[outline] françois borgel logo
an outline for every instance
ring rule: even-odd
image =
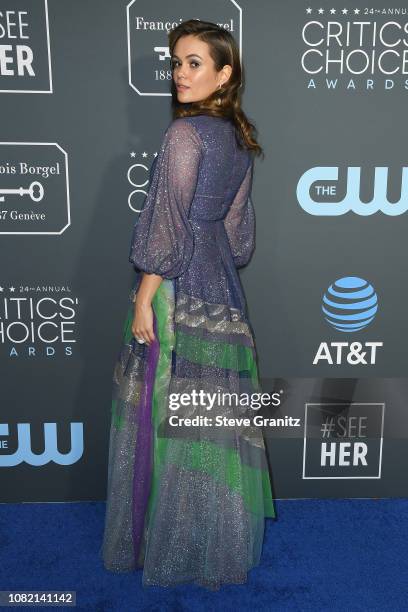
[[[49,285],[24,285],[2,283],[0,287],[0,355],[12,359],[28,359],[42,358],[69,357],[73,355],[77,338],[77,319],[80,302],[79,298],[74,295],[69,286]]]
[[[389,169],[385,167],[375,167],[374,174],[374,184],[372,188],[373,198],[368,202],[363,202],[360,197],[361,187],[361,167],[347,167],[346,181],[339,181],[339,167],[312,167],[304,172],[298,181],[296,193],[298,202],[302,209],[309,214],[316,216],[339,216],[351,212],[361,216],[368,216],[380,211],[387,216],[398,216],[408,211],[408,167],[403,167],[401,175],[400,198],[398,202],[390,202],[387,197],[387,190],[389,182]],[[340,200],[338,195],[345,190],[345,196]]]
[[[372,285],[362,278],[352,276],[340,278],[330,285],[323,296],[321,309],[328,324],[335,330],[344,334],[355,334],[369,326],[375,317],[378,307],[377,295]],[[331,365],[340,365],[344,364],[357,365],[375,364],[376,362],[378,348],[383,346],[383,341],[367,341],[363,342],[355,341],[335,341],[329,342],[325,341],[320,343],[319,347],[313,361],[313,366],[321,362]]]
[[[127,6],[128,75],[130,87],[140,95],[151,96],[162,96],[171,95],[170,87],[172,76],[167,34],[184,20],[192,17],[190,4],[180,0],[174,0],[171,4],[161,3],[154,3],[149,0],[132,0]],[[212,16],[211,20],[230,32],[234,37],[239,47],[240,57],[242,53],[242,10],[235,0],[207,0],[204,6],[194,5],[194,19],[208,19],[208,15]]]
[[[335,403],[305,403],[305,419],[303,461],[303,479],[379,479],[381,475],[382,453],[385,403],[360,403],[354,402],[349,404]]]
[[[69,192],[68,159],[67,153],[56,143],[4,142],[0,142],[0,234],[62,234],[70,224],[70,203]]]
[[[52,76],[50,46],[47,0],[0,0],[0,93],[52,93]]]

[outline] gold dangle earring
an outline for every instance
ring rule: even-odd
[[[219,105],[220,106],[222,102],[220,97],[219,96],[216,100],[217,105]],[[222,85],[222,83],[219,84],[219,89],[221,89]]]

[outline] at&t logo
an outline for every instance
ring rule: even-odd
[[[371,284],[359,277],[342,277],[329,286],[323,297],[322,310],[329,325],[338,331],[345,333],[355,333],[367,327],[374,320],[378,307],[378,297]],[[376,364],[377,348],[384,346],[382,341],[372,341],[360,342],[334,341],[332,342],[321,342],[313,361],[313,366],[322,361],[332,365],[340,365],[346,363],[352,365]]]

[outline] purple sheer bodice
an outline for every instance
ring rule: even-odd
[[[254,247],[255,216],[250,196],[252,184],[253,160],[248,150],[239,148],[232,123],[222,118],[201,115],[193,117],[180,118],[173,121],[167,130],[158,156],[152,169],[152,181],[143,209],[135,226],[129,259],[137,268],[149,272],[154,272],[168,279],[176,278],[177,290],[208,302],[225,303],[244,312],[245,302],[236,268],[247,264]]]

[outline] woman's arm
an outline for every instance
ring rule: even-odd
[[[135,299],[135,311],[132,332],[136,338],[144,339],[148,345],[155,339],[153,326],[154,316],[151,304],[156,291],[163,279],[171,279],[179,277],[187,270],[194,251],[194,235],[189,219],[189,212],[197,185],[200,164],[203,153],[203,144],[200,136],[193,125],[185,118],[176,118],[166,131],[159,153],[143,208],[133,230],[129,261],[143,273]]]
[[[145,340],[148,345],[155,340],[153,328],[153,312],[151,304],[155,293],[163,280],[162,276],[152,273],[147,273],[143,272],[142,278],[134,301],[134,316],[132,326],[132,332],[135,337]]]

